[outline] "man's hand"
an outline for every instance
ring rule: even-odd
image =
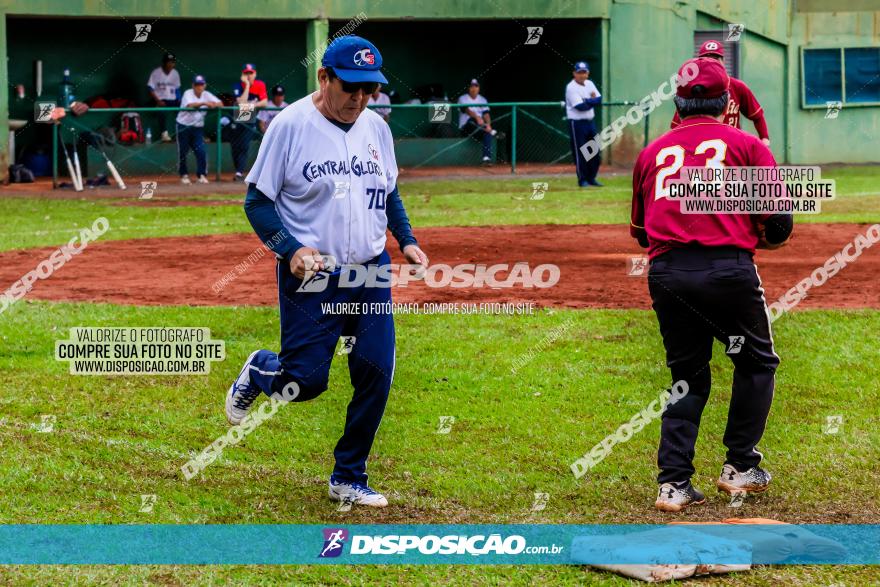
[[[765,146],[769,148],[770,146],[770,142],[769,138],[762,138],[761,141]]]
[[[160,99],[159,99],[155,102],[157,103],[157,107],[164,107],[165,105],[165,104],[164,100]]]
[[[240,78],[241,82],[245,84],[245,85],[249,87],[250,85],[250,83],[247,74],[242,74]]]
[[[411,264],[420,265],[424,268],[427,268],[429,261],[427,256],[418,245],[410,244],[403,248],[403,254],[406,260]]]
[[[299,279],[304,279],[307,273],[311,273],[325,269],[324,258],[318,250],[311,247],[300,247],[294,254],[290,261],[290,269],[292,274]]]

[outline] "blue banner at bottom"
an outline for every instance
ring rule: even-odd
[[[636,564],[723,565],[772,564],[880,564],[880,525],[686,524],[678,525],[115,525],[0,525],[0,564],[336,564],[577,564],[600,565]]]

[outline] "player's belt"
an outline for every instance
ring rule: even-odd
[[[753,255],[748,251],[732,246],[709,247],[701,246],[692,246],[688,247],[674,247],[657,256],[654,261],[680,260],[685,261],[695,260],[734,259],[738,260],[742,263],[751,263],[753,260]]]

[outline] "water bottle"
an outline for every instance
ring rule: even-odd
[[[152,135],[151,128],[147,128],[145,136],[145,144],[150,145],[152,141]]]
[[[69,107],[75,98],[73,92],[73,84],[70,79],[70,69],[66,67],[63,71],[63,79],[61,85],[61,103],[63,107]]]

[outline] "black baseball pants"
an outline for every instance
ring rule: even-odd
[[[746,470],[758,464],[763,456],[755,449],[764,432],[774,392],[775,372],[780,360],[774,351],[769,319],[760,280],[750,253],[736,248],[691,247],[672,250],[654,258],[649,269],[649,289],[666,351],[667,362],[674,382],[685,380],[689,388],[687,394],[674,404],[669,404],[662,417],[660,446],[658,451],[659,483],[687,481],[694,473],[693,460],[701,416],[709,396],[711,385],[710,363],[714,338],[722,341],[734,366],[733,386],[726,429],[723,440],[727,449],[726,462],[741,470]]]

